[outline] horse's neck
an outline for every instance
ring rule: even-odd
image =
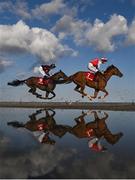
[[[107,70],[104,72],[104,76],[107,82],[109,79],[110,79],[113,74],[112,70]]]
[[[58,80],[59,78],[60,77],[56,74],[55,74],[50,77],[54,80]]]

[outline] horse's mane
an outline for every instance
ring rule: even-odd
[[[110,70],[115,67],[113,64],[109,66],[108,66],[106,70],[103,72],[106,72]]]
[[[53,74],[52,76],[54,76],[61,72],[61,70],[59,70],[59,71]]]

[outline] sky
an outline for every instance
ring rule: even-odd
[[[121,78],[114,76],[109,80],[106,88],[110,95],[103,100],[93,100],[100,102],[112,102],[116,101],[121,102],[135,102],[135,74],[134,70],[135,64],[135,0],[70,0],[0,0],[0,101],[41,101],[28,92],[29,88],[25,85],[18,87],[7,86],[7,83],[15,79],[25,79],[31,76],[42,76],[34,70],[35,68],[42,64],[47,64],[56,63],[56,68],[51,71],[52,74],[60,70],[64,71],[67,76],[71,75],[78,71],[88,71],[87,66],[90,60],[97,57],[108,57],[108,63],[101,66],[101,70],[105,70],[108,66],[112,64],[119,68],[124,76]],[[70,83],[72,84],[57,85],[55,90],[56,96],[52,101],[89,101],[87,97],[81,99],[81,95],[74,90],[76,84]],[[91,95],[93,94],[94,90],[90,88],[86,87],[86,92]],[[38,92],[44,95],[43,91],[38,90]]]

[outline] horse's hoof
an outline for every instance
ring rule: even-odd
[[[91,102],[92,100],[92,99],[89,95],[88,98]]]

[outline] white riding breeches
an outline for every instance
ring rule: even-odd
[[[42,67],[40,66],[38,70],[39,70],[40,73],[44,76],[45,76],[45,72],[44,72]]]
[[[89,63],[88,65],[88,69],[93,72],[95,73],[99,70],[95,67],[94,67],[92,63]]]

